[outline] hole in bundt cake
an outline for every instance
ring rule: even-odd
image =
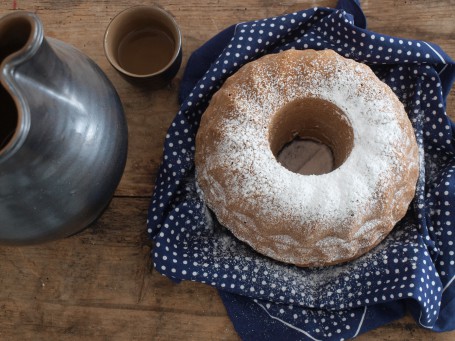
[[[284,167],[293,172],[305,175],[318,174],[323,174],[331,172],[334,168],[333,152],[328,146],[318,141],[312,139],[296,137],[292,141],[288,143],[278,152],[277,159]]]
[[[278,162],[290,171],[305,175],[317,175],[329,173],[342,165],[348,157],[353,147],[354,134],[348,119],[341,109],[329,101],[316,98],[304,98],[288,103],[275,114],[269,129],[269,140],[272,151]]]

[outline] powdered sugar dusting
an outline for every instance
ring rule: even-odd
[[[214,151],[206,156],[204,166],[197,169],[201,177],[210,178],[211,190],[216,192],[209,204],[213,208],[221,205],[228,208],[229,213],[243,223],[233,228],[234,233],[260,251],[288,262],[295,262],[294,255],[284,260],[280,253],[292,253],[291,249],[302,248],[302,241],[319,248],[316,257],[322,257],[330,262],[338,258],[352,258],[359,249],[366,248],[368,243],[374,245],[385,236],[384,228],[373,240],[365,238],[364,234],[370,234],[373,223],[368,223],[378,209],[388,218],[391,207],[384,208],[381,202],[392,181],[400,188],[407,180],[409,174],[407,162],[403,169],[402,160],[416,142],[407,135],[411,129],[403,129],[403,116],[398,119],[397,115],[406,115],[398,99],[390,100],[391,90],[374,77],[373,86],[363,86],[374,75],[368,67],[340,57],[329,50],[317,55],[303,68],[300,59],[292,59],[294,51],[289,51],[277,56],[267,56],[268,60],[249,64],[234,77],[245,77],[243,83],[228,80],[218,95],[226,97],[229,109],[218,105],[216,124],[224,127],[214,142]],[[270,148],[268,127],[274,114],[285,105],[295,100],[309,97],[323,99],[334,104],[344,112],[353,129],[354,135],[354,146],[349,157],[341,166],[330,173],[319,175],[300,175],[287,170],[277,161]],[[215,169],[229,170],[222,185],[211,175]],[[254,238],[259,244],[273,242],[263,249],[248,238],[250,226],[255,231]],[[313,256],[313,252],[298,251],[307,258]],[[339,254],[334,253],[334,244],[341,248]],[[325,57],[329,52],[333,56],[328,63]],[[217,214],[221,222],[226,223],[223,217]],[[267,221],[266,227],[260,221]],[[390,228],[395,224],[387,222]]]

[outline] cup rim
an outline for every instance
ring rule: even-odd
[[[136,5],[127,8],[121,11],[114,16],[109,23],[106,28],[103,41],[104,54],[111,65],[119,72],[130,77],[140,79],[144,79],[149,78],[160,75],[167,71],[175,62],[179,56],[180,52],[182,48],[182,36],[180,28],[178,24],[172,15],[167,11],[163,9],[156,5]],[[166,65],[160,69],[152,73],[144,74],[138,74],[130,72],[126,70],[118,64],[108,52],[107,49],[110,30],[112,23],[120,17],[134,11],[139,9],[150,9],[158,12],[163,15],[168,19],[169,19],[176,30],[177,33],[176,46],[172,57]]]

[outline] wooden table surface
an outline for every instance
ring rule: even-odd
[[[291,12],[315,6],[334,6],[336,1],[296,0],[209,0],[204,2],[195,0],[163,0],[158,3],[173,14],[181,27],[184,39],[183,66],[175,80],[166,88],[154,91],[132,87],[116,73],[104,57],[102,43],[105,27],[116,13],[132,5],[131,1],[47,0],[31,1],[19,0],[11,1],[1,0],[0,5],[0,16],[19,9],[36,12],[44,23],[45,34],[73,44],[99,64],[114,84],[123,102],[129,127],[129,155],[124,175],[109,208],[96,223],[75,236],[59,241],[31,247],[0,247],[0,340],[69,340],[73,339],[106,340],[235,340],[239,339],[215,290],[208,286],[191,282],[176,284],[151,269],[150,244],[145,233],[147,210],[162,152],[162,146],[166,131],[178,108],[177,97],[179,81],[189,55],[209,38],[227,26],[239,22]],[[382,1],[364,0],[363,5],[370,29],[387,34],[430,41],[439,44],[450,56],[455,57],[455,1],[393,0]],[[409,316],[360,336],[357,340],[455,340],[455,332],[437,334],[418,327]],[[447,112],[455,118],[455,93],[452,89]]]

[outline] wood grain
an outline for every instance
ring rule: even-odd
[[[0,15],[19,9],[36,12],[43,22],[46,34],[74,45],[88,55],[103,69],[114,84],[123,102],[129,127],[129,155],[124,175],[109,208],[95,224],[75,236],[59,241],[32,247],[0,247],[0,340],[240,340],[237,335],[215,290],[205,285],[189,282],[176,284],[152,270],[149,257],[150,245],[145,234],[146,213],[162,153],[162,146],[166,130],[178,109],[177,95],[179,82],[188,58],[193,51],[222,29],[237,22],[272,16],[316,6],[334,6],[336,1],[296,0],[242,0],[222,1],[172,0],[160,1],[159,5],[172,13],[181,27],[184,38],[184,59],[182,68],[174,81],[166,88],[156,91],[134,87],[122,79],[108,63],[103,53],[102,42],[104,31],[111,17],[132,4],[127,0],[101,1],[75,0],[34,0],[0,1]],[[388,0],[382,1],[364,0],[362,4],[368,19],[369,29],[379,32],[438,43],[449,55],[455,56],[455,2],[451,0],[435,1],[413,0]],[[387,340],[391,341],[428,340],[450,341],[455,339],[455,332],[438,334],[422,329],[409,316],[360,336],[358,340]],[[448,114],[455,119],[455,93],[452,89],[448,102]],[[151,2],[139,0],[136,4]]]

